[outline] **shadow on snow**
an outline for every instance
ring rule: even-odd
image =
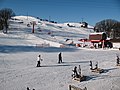
[[[39,48],[34,46],[16,46],[4,45],[0,45],[0,52],[3,53],[10,53],[23,52],[37,52],[41,51],[42,52],[65,52],[72,51],[73,52],[77,50],[78,49],[72,48],[66,48],[52,47],[45,47],[41,48],[43,47]]]

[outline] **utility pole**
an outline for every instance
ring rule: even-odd
[[[34,27],[36,24],[36,22],[34,21],[32,22],[33,28],[32,29],[32,33],[34,33]]]

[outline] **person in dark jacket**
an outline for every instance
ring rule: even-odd
[[[120,59],[118,55],[117,56],[117,65],[120,64]]]
[[[58,62],[58,63],[62,63],[62,58],[61,51],[58,56],[59,61]]]
[[[77,68],[76,65],[72,71],[73,71],[72,77],[74,78],[79,76],[77,70]]]
[[[27,90],[30,90],[29,86],[28,88],[27,86]]]
[[[79,69],[78,70],[80,78],[82,74],[81,73],[81,68],[79,64]]]
[[[95,67],[95,69],[98,69],[98,62],[96,62]]]
[[[91,60],[90,62],[90,69],[92,70],[93,69],[92,62]]]

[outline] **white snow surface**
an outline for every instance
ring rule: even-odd
[[[36,90],[69,90],[68,87],[70,85],[74,85],[74,86],[82,88],[87,87],[87,90],[120,90],[120,66],[116,66],[116,54],[117,56],[118,54],[120,58],[120,51],[117,49],[120,47],[120,43],[114,43],[114,47],[118,47],[117,48],[109,49],[96,49],[84,48],[70,47],[68,46],[60,49],[60,45],[64,44],[66,39],[71,39],[74,41],[78,41],[78,39],[83,38],[88,38],[89,33],[94,31],[90,29],[80,28],[76,27],[69,27],[64,24],[55,24],[47,22],[41,21],[40,22],[42,23],[38,23],[35,27],[35,33],[31,33],[32,29],[32,25],[31,27],[27,27],[25,23],[21,24],[16,23],[12,24],[10,24],[11,29],[9,31],[8,29],[8,34],[5,34],[0,31],[0,90],[28,90],[25,88],[29,87],[32,90],[33,88]],[[87,80],[85,81],[80,82],[72,80],[72,70],[75,66],[79,67],[77,66],[81,64],[82,74],[83,75],[87,76]],[[96,73],[90,71],[89,62],[90,60],[93,61],[94,66],[96,62],[100,63],[98,65],[100,68],[105,70],[105,72],[100,74]],[[44,60],[40,63],[42,67],[36,67],[37,61],[37,57],[40,53],[43,59]],[[63,63],[59,64],[57,63],[58,61],[58,53],[62,51]],[[21,19],[25,22],[27,22],[26,19]],[[39,46],[43,44],[43,47]],[[49,43],[49,46],[45,46],[48,45]],[[38,47],[35,46],[38,45]]]

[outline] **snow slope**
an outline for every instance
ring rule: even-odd
[[[76,26],[74,27],[68,27],[66,23],[60,24],[61,23],[55,24],[57,23],[51,23],[47,21],[40,21],[40,20],[33,17],[27,16],[16,16],[11,18],[14,18],[11,20],[9,20],[15,23],[11,23],[10,26],[12,28],[20,29],[21,31],[21,28],[24,28],[24,32],[26,30],[27,33],[29,30],[29,33],[32,32],[32,27],[33,29],[31,22],[34,22],[32,21],[36,22],[35,29],[35,33],[34,35],[42,39],[45,39],[41,41],[43,41],[50,44],[50,46],[57,42],[58,43],[61,45],[61,44],[65,43],[65,40],[68,39],[72,39],[74,41],[78,41],[78,39],[84,38],[88,38],[90,32],[94,32],[93,31],[92,29],[81,28],[80,25],[82,24],[76,23],[70,23]],[[18,21],[23,21],[23,23],[22,24],[17,22]],[[31,26],[27,27],[27,25],[28,24]],[[50,41],[53,43],[48,42]],[[57,46],[59,46],[58,44]]]
[[[88,90],[120,90],[120,67],[116,65],[116,54],[120,56],[120,51],[117,49],[92,49],[82,48],[70,47],[60,48],[59,45],[63,44],[66,39],[67,38],[72,39],[76,41],[81,38],[87,38],[88,34],[92,31],[89,29],[87,29],[75,27],[69,27],[64,24],[55,24],[47,22],[41,21],[40,22],[40,23],[35,26],[35,34],[31,33],[32,29],[32,25],[31,27],[27,27],[26,24],[29,23],[26,19],[23,19],[26,23],[19,24],[18,22],[14,23],[11,24],[11,28],[8,32],[8,34],[3,34],[5,33],[0,32],[0,90],[28,90],[25,88],[30,87],[31,89],[35,88],[35,90],[68,90],[68,86],[70,85],[74,85],[82,88],[87,87]],[[87,81],[79,82],[72,80],[71,73],[72,75],[72,70],[75,66],[79,67],[77,66],[81,64],[82,74],[88,77]],[[100,74],[94,73],[89,70],[89,61],[92,60],[94,65],[98,60],[99,66],[99,67],[105,70],[105,72]],[[42,67],[36,67],[37,59],[37,55],[41,54],[43,59],[42,64],[41,62]],[[62,64],[58,64],[58,52],[62,52],[63,59],[63,63]],[[49,43],[51,47],[36,47],[36,44],[40,45],[43,44],[45,45]],[[120,45],[118,42],[118,46]],[[32,21],[31,19],[30,22]]]

